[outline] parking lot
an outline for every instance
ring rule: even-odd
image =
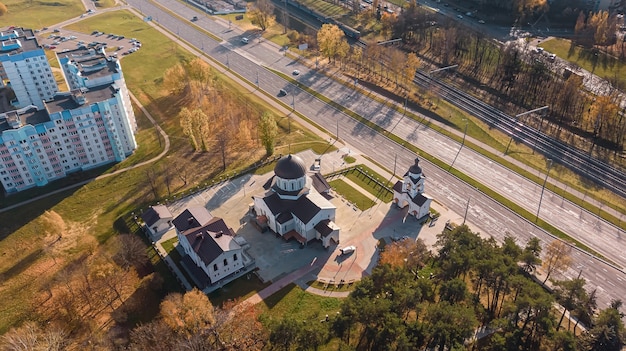
[[[133,38],[129,38],[113,33],[107,33],[96,31],[88,34],[69,30],[59,29],[54,29],[54,32],[48,32],[40,33],[39,38],[39,43],[47,49],[60,53],[76,49],[82,47],[86,48],[100,46],[105,46],[105,50],[108,55],[118,57],[130,54],[140,49],[142,44]]]

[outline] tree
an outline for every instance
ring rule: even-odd
[[[274,6],[270,0],[258,0],[254,3],[250,3],[248,6],[248,10],[246,13],[252,24],[259,26],[262,31],[264,31],[275,23],[276,19],[274,13]]]
[[[581,307],[579,307],[587,298],[587,294],[584,288],[586,282],[584,278],[578,278],[576,279],[557,281],[554,283],[555,289],[554,289],[557,301],[563,307],[563,311],[557,326],[556,330],[559,330],[563,320],[567,311],[572,311]]]
[[[278,135],[278,129],[276,121],[274,116],[270,111],[266,111],[261,115],[258,127],[259,129],[259,136],[261,143],[264,147],[268,156],[273,154],[277,135]]]
[[[8,9],[6,5],[1,2],[0,3],[0,16],[2,16],[6,14],[7,12],[8,14]]]
[[[583,342],[585,350],[594,351],[620,351],[625,344],[626,338],[624,327],[622,320],[623,315],[619,310],[622,301],[615,301],[607,308],[600,312],[594,322],[593,328],[588,332],[586,337]]]
[[[169,294],[160,305],[160,315],[163,321],[173,330],[178,333],[183,333],[188,337],[199,334],[203,334],[215,324],[215,318],[213,308],[207,296],[199,290],[194,288],[194,289],[182,295],[178,293]]]
[[[451,305],[447,302],[443,301],[439,303],[430,305],[427,311],[426,317],[429,342],[429,347],[438,347],[439,351],[457,349],[463,345],[463,341],[471,335],[478,323],[471,308],[459,305]]]
[[[546,276],[543,282],[544,283],[548,280],[551,274],[556,271],[560,271],[568,267],[571,263],[571,248],[568,244],[563,241],[557,239],[553,241],[548,245],[546,249],[546,253],[545,257],[543,261],[543,266]]]
[[[0,340],[2,344],[2,351],[40,350],[57,351],[65,350],[68,345],[68,334],[61,330],[52,329],[48,330],[44,330],[33,322],[29,321],[18,328],[13,328],[3,335]]]
[[[345,38],[345,34],[337,25],[331,24],[323,24],[320,30],[318,31],[317,36],[318,45],[321,53],[330,60],[338,57],[342,58],[346,56],[350,48]]]
[[[540,241],[537,237],[532,237],[527,243],[521,255],[520,259],[522,263],[522,269],[528,274],[529,274],[535,271],[537,265],[540,265],[542,261],[540,257],[542,249]]]
[[[121,267],[127,270],[132,267],[139,268],[146,266],[149,262],[147,252],[147,247],[141,239],[135,235],[127,234],[122,234],[117,237],[117,250],[113,257],[114,261]]]

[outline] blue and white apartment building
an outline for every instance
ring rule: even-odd
[[[6,32],[0,32],[1,45],[0,50],[0,158],[0,182],[7,193],[17,192],[33,187],[46,185],[50,181],[64,177],[71,173],[121,161],[134,152],[137,146],[134,136],[137,126],[119,60],[106,56],[102,48],[81,48],[56,54],[69,89],[68,93],[59,91],[44,51],[31,30],[16,28]],[[8,87],[14,92],[14,99],[10,93]]]

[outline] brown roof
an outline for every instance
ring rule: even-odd
[[[302,244],[306,243],[306,239],[296,231],[295,230],[291,230],[283,236],[284,240],[288,241],[289,240],[292,238],[294,238],[299,242]]]
[[[213,217],[207,209],[203,207],[193,207],[187,209],[179,215],[172,221],[177,230],[182,233],[190,229],[201,227],[208,223],[212,220]]]
[[[324,237],[328,235],[333,232],[333,227],[332,229],[329,225],[330,221],[329,219],[325,219],[317,224],[314,228]]]
[[[188,241],[193,250],[206,265],[210,264],[224,252],[241,249],[241,246],[233,240],[234,231],[226,225],[222,218],[213,217],[209,223],[199,228],[194,228],[182,233]]]
[[[421,194],[417,194],[412,200],[412,202],[420,206],[424,205],[428,199],[428,198]]]
[[[326,181],[325,177],[318,172],[316,172],[311,176],[313,184],[313,187],[320,193],[324,193],[329,191],[331,187],[330,186],[328,182]]]
[[[397,192],[402,193],[403,189],[402,190],[403,183],[402,181],[398,181],[394,184],[393,189],[393,190]]]

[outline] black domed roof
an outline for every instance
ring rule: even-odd
[[[280,159],[277,163],[274,169],[275,176],[285,179],[296,179],[305,176],[306,172],[306,167],[303,160],[299,157],[295,155],[290,154]]]
[[[415,164],[413,165],[409,168],[409,172],[413,174],[420,174],[422,173],[422,169],[421,168],[419,165],[419,158],[416,158],[415,160]]]

